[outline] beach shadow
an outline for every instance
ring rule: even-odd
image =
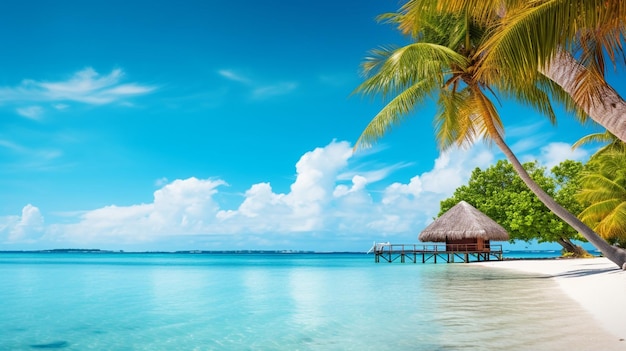
[[[583,269],[566,272],[561,273],[552,275],[551,277],[562,277],[566,278],[573,277],[580,277],[606,273],[613,274],[622,272],[622,270],[616,267],[616,268],[591,269]]]

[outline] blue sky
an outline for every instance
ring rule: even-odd
[[[425,105],[403,126],[394,130],[371,149],[352,154],[353,142],[382,105],[380,101],[350,95],[361,80],[358,67],[367,51],[381,45],[405,42],[391,26],[376,23],[375,16],[398,9],[398,1],[183,1],[60,1],[8,1],[0,4],[0,151],[0,250],[59,248],[91,248],[135,250],[290,249],[329,251],[367,250],[373,241],[415,243],[417,235],[438,213],[439,201],[451,195],[456,187],[466,182],[473,167],[487,167],[503,155],[480,142],[474,148],[438,153],[432,130],[433,105]],[[509,143],[523,160],[538,160],[549,167],[566,158],[584,160],[593,150],[570,151],[569,144],[598,129],[580,126],[573,118],[562,113],[556,128],[534,112],[504,102],[501,108]]]

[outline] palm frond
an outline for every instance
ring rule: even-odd
[[[616,38],[616,34],[623,26],[623,19],[626,14],[626,7],[617,0],[606,1],[598,0],[548,0],[507,3],[506,13],[502,18],[499,26],[495,28],[483,51],[486,61],[495,60],[519,72],[535,72],[538,68],[546,65],[557,50],[561,48],[575,49],[575,44],[580,42],[581,34],[584,30],[595,32],[593,37],[597,42],[591,42],[592,36],[588,36],[588,47],[595,47],[597,43],[611,53],[621,52],[620,42]]]
[[[576,34],[571,25],[577,14],[568,4],[561,0],[554,0],[550,1],[530,1],[515,8],[508,8],[499,25],[492,30],[482,49],[483,59],[486,67],[506,67],[513,71],[525,74],[537,72],[538,68],[547,64],[555,51],[564,44],[562,38],[571,38]]]
[[[580,181],[582,189],[577,195],[582,201],[595,202],[604,200],[614,198],[620,194],[626,194],[626,189],[620,184],[614,180],[606,177],[605,175],[596,173],[590,173],[582,176]]]
[[[626,202],[619,203],[621,204],[616,204],[609,213],[596,224],[595,228],[598,233],[607,238],[614,239],[622,238],[626,238]]]
[[[596,142],[604,143],[611,142],[616,138],[613,134],[606,130],[601,133],[595,133],[587,135],[581,138],[573,144],[572,148],[577,148],[584,145]]]
[[[576,103],[585,109],[588,109],[595,106],[606,104],[605,99],[607,91],[613,91],[617,95],[619,95],[606,81],[602,73],[592,67],[590,68],[580,64],[580,68],[576,76],[573,84],[574,88],[572,93],[572,97]]]
[[[474,107],[476,112],[472,114],[474,125],[478,134],[486,139],[490,139],[497,135],[500,137],[504,137],[504,128],[498,112],[493,103],[478,86],[471,87],[472,96],[474,103],[469,105]]]
[[[586,166],[588,170],[584,172],[580,180],[581,189],[575,198],[589,205],[580,213],[579,218],[585,223],[593,226],[594,230],[606,238],[617,239],[626,239],[623,232],[626,227],[626,152],[608,151],[599,155],[595,154]]]
[[[551,95],[536,82],[519,82],[505,87],[501,90],[505,97],[509,97],[524,105],[526,105],[532,108],[539,113],[547,117],[552,124],[556,124],[556,115],[552,107]]]
[[[476,132],[471,122],[470,114],[463,109],[469,102],[469,92],[466,88],[459,91],[455,89],[448,90],[444,89],[440,89],[438,103],[439,109],[434,119],[434,124],[436,136],[441,150],[445,150],[454,145],[463,146],[470,144],[474,141]]]
[[[422,0],[410,0],[401,8],[404,13],[417,16],[425,12],[439,14],[454,14],[465,13],[475,20],[484,23],[489,21],[495,17],[499,17],[505,12],[506,8],[511,6],[515,7],[527,0],[452,0],[443,1]]]
[[[384,135],[394,126],[402,122],[417,105],[422,103],[436,86],[432,80],[422,80],[401,92],[385,106],[379,112],[370,122],[360,136],[355,144],[355,149],[364,148],[368,147]]]
[[[355,89],[354,93],[360,93],[364,95],[375,95],[380,94],[384,99],[390,95],[395,95],[417,82],[425,79],[434,80],[442,86],[445,75],[449,74],[452,66],[467,66],[467,59],[461,55],[444,46],[430,43],[414,43],[400,48],[381,48],[374,51],[366,59],[362,66],[364,74],[369,77]]]
[[[581,52],[580,59],[584,66],[604,76],[606,63],[605,56],[615,65],[619,58],[624,58],[623,40],[624,36],[626,13],[626,6],[622,0],[594,1],[587,0],[582,2],[580,13],[575,24],[578,30],[576,51]]]
[[[552,101],[560,104],[567,112],[571,113],[582,123],[586,123],[588,116],[583,108],[573,99],[571,95],[555,82],[543,75],[537,75],[535,78],[535,83],[542,91],[546,92]]]
[[[377,20],[396,25],[399,31],[405,35],[408,35],[417,40],[425,27],[426,19],[434,12],[429,10],[436,7],[437,0],[411,0],[402,6],[397,13],[392,13],[384,14],[378,17]]]
[[[615,199],[608,199],[610,200],[599,201],[595,202],[582,211],[580,215],[581,220],[586,223],[593,223],[600,222],[604,218],[609,215],[615,208],[621,204],[621,202]]]

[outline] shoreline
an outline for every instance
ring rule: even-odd
[[[562,259],[531,259],[477,262],[472,264],[500,269],[508,269],[528,273],[539,274],[549,277],[555,281],[564,293],[590,313],[601,327],[619,338],[626,349],[626,324],[624,320],[626,316],[626,273],[605,257],[598,258]]]

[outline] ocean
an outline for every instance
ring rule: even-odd
[[[0,253],[0,350],[372,350],[586,350],[601,349],[607,334],[596,325],[589,314],[564,295],[553,281],[544,277],[466,264],[374,263],[373,254],[250,254],[78,253]],[[551,257],[559,253],[512,253],[504,257]]]

